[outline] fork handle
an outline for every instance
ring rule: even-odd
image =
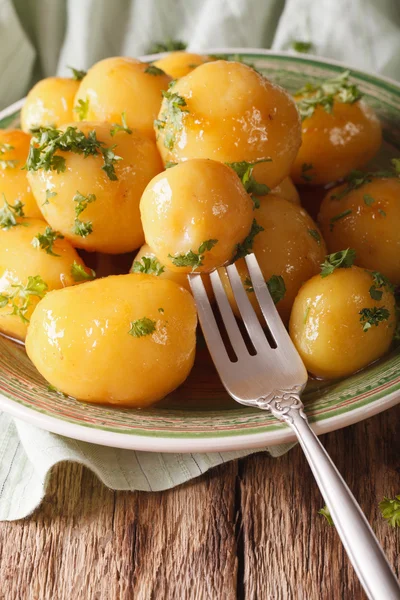
[[[303,411],[300,398],[295,397],[296,402],[279,418],[288,423],[295,433],[307,459],[343,544],[358,577],[368,597],[372,600],[400,600],[400,587],[373,532],[359,506],[328,454],[311,428]]]

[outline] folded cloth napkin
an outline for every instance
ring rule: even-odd
[[[311,42],[313,53],[347,62],[352,66],[369,71],[376,71],[400,80],[400,12],[398,0],[285,0],[163,0],[112,0],[65,0],[56,3],[51,0],[3,0],[0,4],[0,107],[5,107],[23,96],[36,79],[56,73],[66,75],[68,64],[78,68],[88,68],[95,62],[108,56],[123,55],[138,56],[149,52],[152,43],[170,38],[187,41],[189,50],[206,50],[212,47],[259,47],[290,51],[294,40]],[[69,439],[43,431],[0,413],[0,520],[12,520],[27,516],[39,505],[45,493],[52,467],[62,461],[76,461],[90,468],[110,488],[122,490],[163,490],[182,483],[205,472],[213,466],[250,454],[255,451],[200,454],[161,454],[112,449]],[[276,446],[268,450],[272,456],[280,456],[292,446]]]

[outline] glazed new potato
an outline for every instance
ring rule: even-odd
[[[254,216],[252,200],[245,190],[237,174],[230,168],[219,162],[203,159],[194,159],[179,164],[156,176],[147,186],[140,201],[140,210],[146,241],[163,265],[170,270],[185,273],[193,271],[209,271],[232,259],[235,253],[237,244],[241,243],[250,232]]]
[[[31,136],[19,130],[9,130],[0,130],[0,200],[3,193],[6,200],[13,205],[18,200],[24,205],[23,209],[25,217],[32,217],[36,218],[41,217],[41,213],[31,190],[27,177],[26,171],[22,169],[26,162],[29,152]]]
[[[326,247],[318,229],[314,222],[304,209],[282,198],[269,194],[261,203],[260,208],[254,211],[257,223],[264,229],[255,236],[252,248],[265,279],[268,283],[279,312],[285,324],[289,321],[290,312],[297,293],[303,283],[320,271],[320,265],[326,255]],[[240,259],[236,263],[239,273],[247,291],[250,300],[258,315],[261,315],[252,287],[246,280],[249,276],[244,259]],[[228,280],[223,276],[224,285],[234,311],[239,315]]]
[[[323,278],[318,274],[304,284],[296,298],[290,320],[290,335],[308,371],[315,376],[322,378],[334,378],[347,376],[366,366],[380,357],[388,350],[393,338],[395,323],[395,303],[393,293],[384,285],[377,287],[376,280],[371,273],[354,266],[349,268],[339,268],[329,275]],[[374,284],[379,296],[380,300],[374,300],[371,296],[371,288]]]
[[[61,232],[75,247],[112,254],[124,253],[140,247],[144,243],[144,238],[139,209],[140,197],[148,182],[163,169],[154,141],[134,130],[116,130],[109,123],[82,123],[55,131],[54,136],[57,141],[57,150],[50,162],[44,157],[45,165],[36,159],[28,163],[28,178],[35,197],[45,219],[53,228]],[[45,133],[41,158],[51,146],[52,141],[46,142]],[[66,162],[58,173],[58,163],[60,159]]]
[[[270,192],[276,196],[282,197],[291,202],[295,204],[300,205],[300,197],[296,187],[290,177],[287,177]],[[262,177],[258,176],[258,181],[263,182]]]
[[[122,123],[122,116],[124,114],[128,127],[136,129],[154,139],[153,123],[159,111],[161,102],[161,92],[167,88],[171,78],[164,73],[148,64],[132,58],[121,57],[103,59],[93,66],[82,81],[75,99],[77,110],[80,105],[82,110],[76,112],[76,120],[99,121],[107,121],[111,123]]]
[[[198,66],[210,60],[210,58],[206,55],[202,55],[180,51],[170,53],[166,56],[152,63],[156,67],[161,69],[173,79],[177,79],[186,75]]]
[[[301,143],[301,130],[299,117],[293,100],[286,91],[271,82],[251,68],[241,63],[219,60],[201,65],[172,85],[164,97],[155,127],[158,138],[158,146],[164,162],[179,162],[194,158],[208,158],[227,163],[244,161],[252,162],[269,157],[272,161],[264,166],[265,182],[271,189],[288,176]]]
[[[382,141],[381,124],[373,109],[360,99],[362,96],[357,87],[349,83],[347,71],[333,80],[329,80],[319,86],[308,87],[295,97],[302,119],[302,144],[292,168],[291,175],[296,184],[322,185],[342,178],[352,170],[360,168],[369,162],[378,151]]]
[[[345,184],[331,190],[323,200],[318,218],[328,247],[328,252],[335,252],[345,247],[355,248],[356,254],[356,264],[366,268],[379,271],[390,279],[393,284],[400,285],[400,178],[380,178],[364,174],[365,182],[355,189],[351,189],[351,184]],[[358,174],[359,183],[363,181],[363,174]]]
[[[47,291],[61,288],[72,285],[80,281],[91,278],[91,274],[75,250],[66,239],[60,239],[55,232],[50,232],[46,222],[38,219],[17,219],[17,224],[7,229],[0,229],[0,331],[10,336],[21,340],[25,339],[27,328],[32,311],[40,299]]]
[[[28,132],[39,127],[58,127],[74,120],[74,102],[75,96],[79,87],[79,81],[71,78],[49,77],[38,82],[30,91],[21,110],[21,126],[24,132]]]
[[[26,342],[27,354],[41,374],[56,388],[69,395],[88,402],[136,407],[145,407],[164,397],[184,381],[192,368],[195,352],[196,311],[193,298],[187,291],[171,281],[159,279],[150,275],[133,274],[107,277],[72,288],[51,292],[39,303],[32,316]]]

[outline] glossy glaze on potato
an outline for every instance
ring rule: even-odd
[[[38,82],[29,92],[21,111],[21,126],[24,132],[28,132],[39,127],[59,127],[74,120],[74,104],[75,96],[79,87],[79,82],[71,78],[49,77]]]
[[[122,112],[126,117],[127,125],[154,139],[153,123],[159,111],[162,97],[161,92],[167,88],[171,78],[165,74],[152,74],[147,72],[149,65],[135,59],[126,57],[116,57],[105,59],[97,63],[90,69],[81,83],[75,99],[76,106],[80,100],[89,104],[85,117],[86,121],[104,121],[121,124]],[[79,121],[77,113],[75,117]]]
[[[272,188],[288,176],[301,142],[301,132],[300,121],[294,101],[286,91],[271,82],[251,68],[241,63],[220,60],[203,64],[178,81],[168,91],[182,98],[186,105],[181,105],[181,126],[176,125],[176,112],[167,97],[163,101],[156,125],[159,149],[164,161],[178,162],[194,158],[208,158],[224,162],[255,161],[269,157],[273,160],[264,167],[266,183]]]
[[[208,240],[216,241],[212,248],[204,253],[203,264],[195,269],[199,271],[208,271],[232,259],[235,253],[236,245],[242,242],[249,232],[254,218],[253,204],[235,171],[219,162],[203,159],[195,159],[178,164],[155,177],[148,185],[143,194],[140,204],[141,216],[147,244],[151,247],[163,265],[173,271],[188,273],[194,269],[190,266],[176,266],[172,257],[186,254],[191,251],[197,253],[201,245]]]
[[[151,64],[161,69],[173,79],[177,79],[186,75],[192,71],[193,69],[202,64],[209,61],[210,59],[207,55],[203,55],[182,51],[176,51],[168,54],[164,57]]]
[[[394,177],[385,179],[377,178],[348,193],[340,199],[335,199],[335,195],[340,195],[346,188],[346,184],[333,189],[327,194],[322,203],[318,219],[330,253],[349,247],[354,248],[356,252],[356,264],[369,269],[379,271],[390,279],[393,284],[400,285],[400,180]]]
[[[295,204],[299,205],[301,204],[299,192],[290,177],[286,177],[280,184],[278,184],[275,188],[271,190],[271,194],[277,196],[284,198],[289,201]],[[255,171],[256,180],[263,184],[263,178],[259,176],[257,171]]]
[[[109,277],[48,294],[38,305],[32,316],[26,343],[26,348],[28,355],[39,371],[53,386],[67,394],[83,401],[133,407],[145,407],[164,397],[184,381],[192,368],[195,352],[197,316],[193,298],[186,290],[171,281],[148,275],[131,274]],[[145,318],[152,322],[154,328],[150,333],[136,337],[130,334],[132,325]]]
[[[71,273],[71,268],[74,262],[86,269],[83,262],[75,250],[66,239],[57,239],[54,244],[53,251],[60,256],[52,256],[43,249],[33,247],[32,240],[39,234],[44,234],[47,226],[43,220],[35,219],[19,219],[20,224],[8,230],[0,229],[0,295],[11,295],[15,290],[14,285],[26,286],[29,276],[40,276],[47,285],[49,290],[57,289],[76,284],[76,282]],[[0,331],[12,337],[23,340],[27,330],[27,324],[17,315],[11,315],[12,308],[10,303],[0,309]],[[30,299],[29,308],[25,316],[29,320],[33,310],[39,299],[32,295]]]
[[[295,300],[290,320],[290,335],[308,371],[315,376],[328,379],[347,376],[366,366],[383,355],[388,350],[393,338],[395,322],[395,303],[393,295],[387,288],[382,288],[382,296],[379,301],[371,298],[370,289],[374,281],[370,273],[358,267],[354,266],[346,269],[340,268],[324,278],[317,274],[302,286]],[[360,311],[365,308],[386,308],[389,312],[389,320],[384,320],[364,331],[363,324],[360,320]]]
[[[4,195],[8,203],[12,205],[18,200],[23,203],[23,210],[26,217],[38,218],[42,216],[32,192],[27,177],[27,171],[23,169],[28,156],[30,145],[31,136],[23,131],[14,129],[9,130],[0,130],[0,161],[4,162],[4,168],[0,168],[0,203],[3,204],[1,197]]]
[[[29,171],[28,177],[33,192],[44,217],[53,228],[61,232],[74,246],[88,250],[114,254],[129,252],[141,246],[144,242],[144,238],[139,209],[139,203],[142,192],[150,180],[163,169],[154,141],[134,130],[131,134],[121,130],[112,137],[110,133],[111,125],[104,123],[81,123],[72,124],[86,134],[94,130],[99,141],[104,142],[106,147],[115,146],[114,152],[123,159],[115,163],[116,181],[111,180],[102,168],[105,165],[101,154],[86,157],[82,154],[77,154],[70,152],[57,152],[66,160],[66,171],[59,173],[53,170]],[[85,196],[93,193],[97,199],[88,205],[84,212],[79,216],[80,220],[91,222],[93,231],[85,237],[73,234],[76,215],[76,203],[73,199],[77,192]],[[56,194],[46,204],[46,189]]]

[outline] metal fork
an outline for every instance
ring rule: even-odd
[[[371,528],[352,494],[324,448],[309,425],[300,396],[307,382],[307,371],[280,318],[253,253],[245,257],[253,289],[270,333],[275,343],[270,343],[249,300],[235,265],[229,265],[226,269],[235,299],[243,321],[256,353],[250,354],[223,287],[218,271],[211,272],[210,278],[221,316],[232,347],[238,359],[234,362],[230,359],[203,284],[201,274],[195,273],[189,275],[189,281],[196,303],[200,322],[209,350],[222,382],[229,393],[240,404],[270,411],[275,417],[289,425],[296,435],[310,466],[349,558],[368,597],[373,600],[400,600],[400,587]]]

